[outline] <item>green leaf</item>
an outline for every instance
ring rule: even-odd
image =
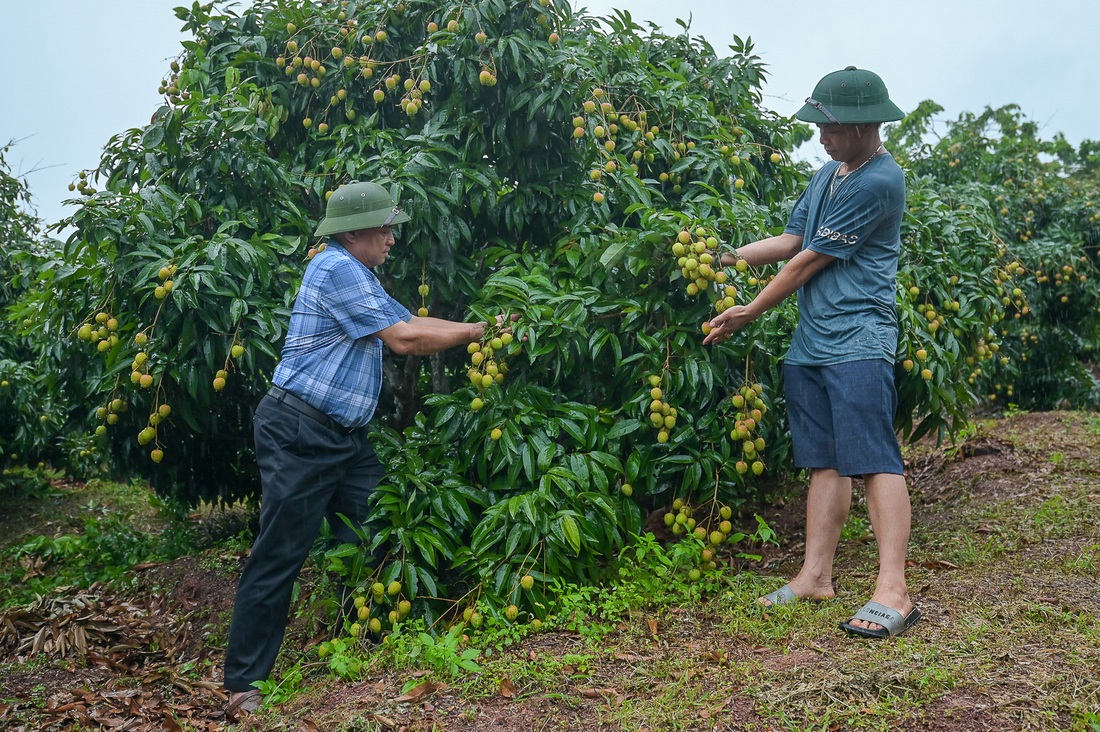
[[[642,421],[632,418],[618,419],[613,426],[608,431],[606,437],[608,441],[618,440],[639,430],[645,427]]]
[[[579,554],[581,549],[581,540],[579,528],[575,518],[569,514],[563,514],[559,520],[559,525],[561,529],[561,534],[569,546],[573,549],[574,553]]]
[[[615,241],[608,245],[601,255],[599,261],[601,266],[608,269],[613,268],[623,257],[629,248],[630,242],[624,239]]]

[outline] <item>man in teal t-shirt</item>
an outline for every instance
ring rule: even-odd
[[[893,364],[897,342],[896,275],[900,244],[899,229],[905,205],[904,174],[890,155],[879,146],[859,169],[842,176],[837,174],[843,167],[840,161],[829,162],[814,178],[796,204],[784,232],[802,239],[802,247],[838,260],[803,285],[798,294],[799,322],[785,363],[806,366],[824,366],[865,359],[884,359]]]
[[[905,174],[881,144],[880,124],[905,116],[890,100],[881,78],[871,72],[850,67],[823,77],[796,117],[818,125],[822,145],[833,160],[817,172],[795,206],[783,234],[751,243],[721,258],[723,267],[742,259],[752,266],[788,262],[751,303],[727,309],[713,320],[704,344],[720,343],[797,290],[799,319],[784,365],[785,388],[796,466],[810,470],[805,556],[801,571],[784,587],[759,599],[765,605],[833,598],[833,558],[851,503],[851,477],[860,476],[865,482],[868,510],[879,548],[879,572],[872,600],[840,626],[852,636],[883,637],[903,633],[921,617],[908,594],[904,570],[911,523],[910,506],[901,454],[893,427],[897,398],[892,374],[899,330],[895,305],[901,222],[905,207]]]

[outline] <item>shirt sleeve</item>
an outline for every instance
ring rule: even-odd
[[[350,264],[334,268],[330,273],[328,285],[330,292],[326,293],[329,310],[343,332],[351,339],[357,339],[372,335],[397,323],[411,320],[411,312],[387,294],[377,279],[369,270]]]
[[[805,248],[843,260],[849,259],[859,248],[865,239],[880,224],[884,211],[882,197],[872,188],[861,186],[854,186],[843,193],[835,204],[820,220],[816,230],[806,237],[808,241]]]
[[[807,186],[797,200],[792,210],[783,233],[793,234],[805,238],[805,231],[808,214],[809,198],[810,186]]]

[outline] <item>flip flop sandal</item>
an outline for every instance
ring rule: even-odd
[[[915,607],[904,617],[897,611],[874,601],[866,603],[849,621],[839,623],[839,627],[849,634],[867,638],[883,638],[901,635],[915,624],[922,617],[919,609]],[[851,625],[851,620],[861,620],[883,626],[879,629],[869,629]]]
[[[227,717],[232,720],[236,720],[241,713],[252,713],[259,709],[263,703],[263,696],[259,690],[254,689],[241,693],[231,693],[229,703],[226,710]]]
[[[788,584],[773,592],[765,595],[760,599],[769,601],[771,605],[766,605],[762,602],[759,603],[762,607],[767,608],[797,603],[800,602],[815,603],[813,604],[824,602],[824,598],[800,598],[796,596],[792,588]]]
[[[792,604],[799,601],[789,584],[773,592],[765,595],[761,599],[766,600],[771,604],[759,603],[766,608]]]

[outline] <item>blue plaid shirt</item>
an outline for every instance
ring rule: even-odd
[[[347,427],[361,427],[369,423],[376,408],[382,381],[382,340],[372,335],[400,321],[409,322],[412,313],[386,293],[372,271],[353,257],[334,240],[330,240],[324,250],[316,255],[308,266],[295,302],[286,341],[272,381]]]

